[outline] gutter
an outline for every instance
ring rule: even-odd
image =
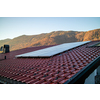
[[[82,69],[68,80],[63,84],[84,84],[86,78],[100,65],[100,56],[97,57],[97,58],[92,61]]]

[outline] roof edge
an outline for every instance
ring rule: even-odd
[[[97,57],[97,58],[92,61],[82,69],[68,80],[63,84],[81,84],[79,83],[78,83],[80,79],[81,80],[84,81],[81,79],[85,79],[97,68],[100,64],[100,56]]]

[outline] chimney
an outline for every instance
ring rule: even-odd
[[[3,53],[7,53],[10,52],[9,47],[10,49],[9,45],[4,45],[3,48]]]

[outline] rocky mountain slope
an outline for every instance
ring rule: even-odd
[[[50,45],[59,44],[71,42],[83,41],[96,40],[100,40],[100,29],[96,29],[94,30],[86,31],[86,32],[70,31],[55,31],[48,33],[46,33],[38,35],[33,35],[27,36],[29,35],[24,35],[17,37],[13,39],[0,40],[0,46],[4,45],[5,44],[9,44],[10,46],[10,50],[12,50],[10,51],[15,50],[28,47],[33,46],[37,46]]]

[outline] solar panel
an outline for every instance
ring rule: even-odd
[[[73,48],[84,44],[89,42],[91,41],[87,41],[83,42],[79,42],[67,43],[66,43],[55,46],[43,49],[31,52],[26,53],[19,55],[14,56],[16,57],[50,57],[65,51]]]

